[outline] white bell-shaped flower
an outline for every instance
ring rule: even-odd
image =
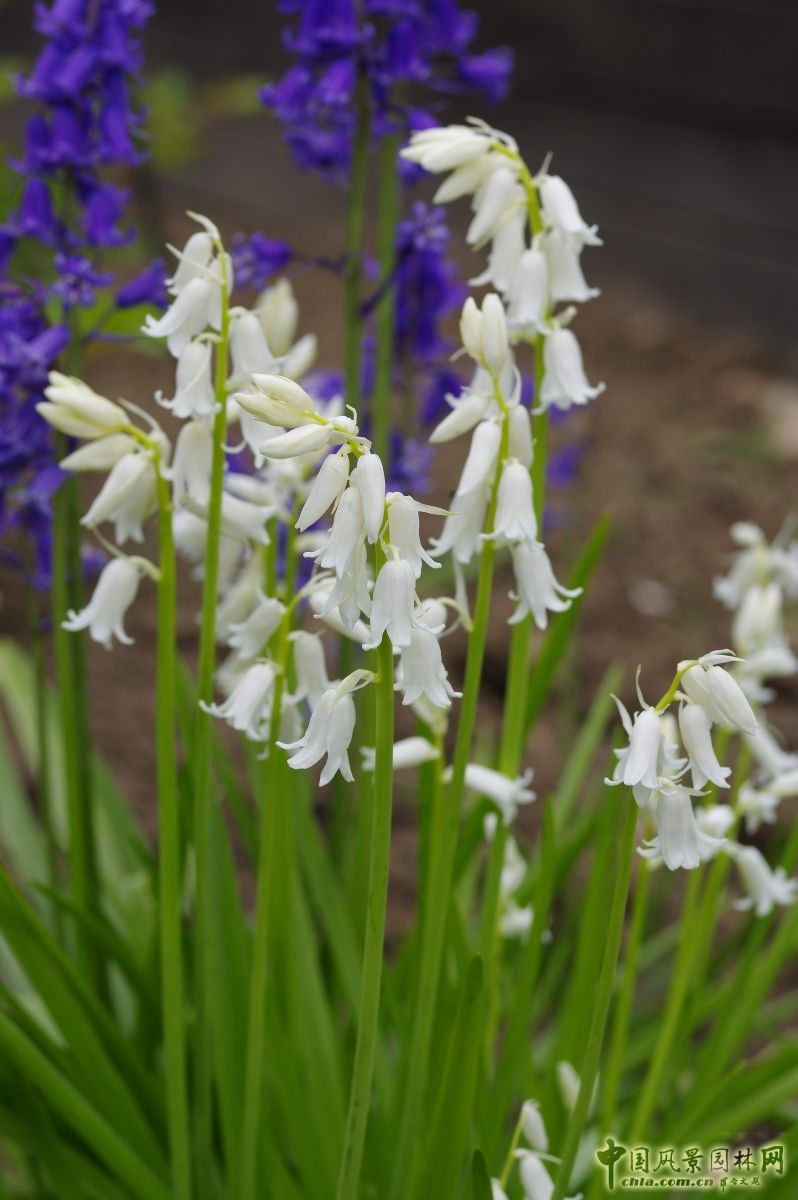
[[[515,544],[520,542],[535,543],[537,532],[537,522],[534,510],[532,482],[529,470],[519,462],[511,460],[504,463],[498,487],[497,502],[493,531],[482,536],[489,539]]]
[[[437,636],[424,628],[416,628],[411,631],[410,643],[401,649],[397,673],[397,687],[402,693],[402,705],[414,705],[424,697],[434,708],[445,710],[451,706],[451,700],[460,696],[452,687],[442,657],[441,648]]]
[[[274,356],[269,346],[261,323],[255,312],[237,312],[231,323],[230,336],[230,352],[232,363],[232,374],[228,386],[241,386],[247,383],[252,375],[260,373],[267,373],[273,368]]]
[[[504,220],[493,233],[487,268],[478,276],[468,281],[472,287],[490,286],[505,296],[510,289],[512,277],[518,263],[526,248],[526,231],[528,219],[526,206],[521,196],[521,202],[509,210]]]
[[[456,496],[462,496],[471,492],[493,476],[496,467],[501,441],[501,426],[499,422],[486,419],[478,424],[473,433],[468,454],[462,470],[456,491]]]
[[[522,1107],[521,1120],[523,1135],[533,1150],[544,1155],[548,1150],[548,1136],[540,1109],[540,1105],[536,1101],[526,1100]]]
[[[770,730],[765,725],[760,725],[756,735],[743,735],[745,743],[767,778],[771,779],[781,773],[798,767],[798,753],[787,751],[780,745]]]
[[[692,804],[691,791],[676,781],[660,779],[658,787],[659,793],[657,812],[658,833],[638,851],[644,858],[662,858],[667,868],[671,870],[696,868],[715,854],[720,847],[725,845],[724,839],[711,836],[703,832],[698,824]]]
[[[722,842],[736,823],[735,812],[729,804],[717,804],[704,808],[699,808],[695,813],[697,823],[701,832]]]
[[[401,157],[416,163],[431,173],[439,173],[453,170],[473,161],[490,152],[492,143],[482,132],[469,125],[451,125],[419,131],[413,134],[410,145],[401,150]]]
[[[433,568],[438,568],[442,565],[433,559],[423,548],[420,538],[420,511],[418,503],[410,497],[398,492],[387,493],[386,500],[388,515],[388,540],[397,551],[402,559],[410,563],[416,578],[420,578],[423,563]]]
[[[392,755],[393,771],[413,768],[440,757],[440,749],[427,739],[419,736],[402,739],[394,743]],[[361,747],[363,769],[371,774],[375,769],[376,753],[374,747]]]
[[[356,551],[363,543],[366,535],[363,507],[360,493],[357,489],[349,487],[342,494],[337,507],[331,528],[325,542],[319,550],[306,552],[307,557],[316,558],[321,567],[334,569],[338,578],[344,574]]]
[[[621,782],[630,787],[640,783],[649,788],[656,788],[659,776],[661,748],[663,738],[660,715],[654,708],[644,708],[636,717],[630,731],[628,753],[624,761]]]
[[[231,727],[245,735],[248,740],[261,741],[268,737],[271,719],[275,674],[273,664],[265,662],[257,662],[248,668],[241,677],[228,697],[221,705],[200,703],[200,707],[206,712],[225,720]]]
[[[580,260],[582,245],[579,241],[553,227],[547,232],[543,241],[543,249],[548,264],[550,300],[554,304],[564,302],[584,303],[600,294],[599,289],[589,287],[583,275]]]
[[[701,790],[708,781],[721,788],[729,787],[728,778],[731,773],[730,768],[721,766],[716,756],[711,737],[711,721],[704,708],[692,703],[683,703],[679,710],[679,727],[683,743],[688,754],[694,788]]]
[[[522,776],[511,778],[482,764],[469,764],[465,769],[465,786],[492,801],[498,809],[504,824],[509,825],[514,821],[519,807],[533,802],[537,795],[529,786],[533,776],[533,769],[527,769]]]
[[[525,251],[518,259],[510,280],[507,317],[508,324],[514,333],[533,335],[543,328],[550,301],[550,295],[547,260],[542,251],[534,247]]]
[[[113,521],[115,528],[115,539],[120,545],[129,538],[138,542],[143,541],[143,522],[156,508],[156,473],[151,459],[145,453],[133,453],[124,456],[116,462],[99,493],[80,523],[87,528],[93,528],[105,521]]]
[[[132,644],[134,640],[126,634],[124,627],[124,616],[136,597],[141,575],[139,567],[129,559],[120,557],[112,559],[102,570],[89,603],[79,612],[69,611],[62,627],[71,632],[88,629],[91,639],[110,650],[113,638],[126,645]]]
[[[561,177],[545,174],[536,180],[544,220],[549,226],[570,238],[579,245],[602,245],[597,233],[597,226],[588,226],[582,217],[572,191]]]
[[[757,917],[768,916],[776,906],[790,906],[795,902],[798,885],[798,880],[787,877],[783,867],[772,870],[758,849],[752,846],[743,846],[735,845],[729,852],[736,864],[742,883],[748,894],[745,898],[736,901],[734,907],[741,911],[752,910]]]
[[[219,598],[216,608],[216,636],[218,641],[225,641],[230,632],[232,625],[243,622],[256,605],[261,594],[261,580],[263,573],[263,565],[259,554],[253,554],[248,559],[235,580]],[[186,515],[193,520],[201,520],[190,513]]]
[[[329,782],[338,771],[347,782],[353,781],[348,752],[354,730],[356,715],[354,702],[346,680],[339,685],[330,687],[323,693],[313,710],[305,734],[299,739],[290,743],[277,742],[283,749],[293,752],[288,760],[288,765],[297,770],[309,768],[326,756],[326,762],[319,780],[321,787]]]
[[[445,520],[439,538],[431,538],[432,552],[437,558],[450,552],[454,555],[455,561],[464,565],[468,564],[481,546],[481,538],[489,496],[489,487],[482,481],[470,493],[455,496],[450,505],[450,514]]]
[[[166,338],[169,351],[175,357],[179,357],[194,337],[209,327],[219,328],[219,285],[204,276],[191,279],[179,292],[167,311],[158,320],[148,314],[142,330],[146,335],[155,338]]]
[[[242,659],[254,659],[263,653],[270,640],[280,626],[285,610],[283,604],[275,598],[260,595],[256,606],[243,621],[231,624],[227,640],[229,646],[237,652]]]
[[[415,575],[411,563],[400,559],[391,559],[382,566],[376,579],[372,600],[370,642],[365,644],[364,649],[376,649],[382,641],[383,636],[387,634],[394,648],[399,649],[410,646],[413,628],[418,628],[420,623],[415,614]]]
[[[476,247],[490,239],[519,205],[524,203],[523,189],[519,183],[517,173],[508,162],[508,166],[500,166],[493,170],[475,194],[473,204],[474,216],[467,231],[466,240],[470,246]]]
[[[343,618],[337,606],[329,603],[330,598],[335,588],[337,579],[326,577],[316,584],[309,594],[309,603],[314,616],[321,620],[336,633],[362,646],[369,639],[369,629],[363,620],[356,620],[348,625]]]
[[[221,520],[222,530],[228,537],[268,547],[271,541],[268,529],[268,522],[274,514],[274,509],[244,500],[226,491],[222,497]]]
[[[43,390],[47,400],[36,405],[36,411],[54,428],[67,435],[84,439],[100,438],[129,424],[128,415],[122,407],[96,393],[80,380],[54,371],[49,374],[48,386]]]
[[[177,438],[171,470],[173,503],[180,506],[188,498],[202,506],[207,505],[210,493],[210,483],[213,449],[213,442],[211,434],[206,424],[199,421],[192,421],[183,426]]]
[[[317,615],[322,618],[327,618],[331,612],[336,611],[347,630],[351,633],[359,621],[361,614],[370,615],[372,608],[372,599],[369,590],[369,580],[368,561],[365,544],[361,541],[356,548],[343,573],[337,575],[324,604],[318,607]]]
[[[429,440],[432,444],[443,444],[469,432],[485,417],[491,398],[487,393],[467,389],[458,397],[447,397],[451,410],[439,423],[430,435]]]
[[[346,487],[349,477],[349,456],[339,453],[326,456],[314,479],[296,523],[296,528],[300,531],[304,531],[321,519],[329,509],[335,505]]]
[[[524,1193],[524,1200],[551,1200],[554,1190],[554,1184],[545,1166],[540,1158],[536,1153],[522,1149],[516,1152],[519,1162],[519,1176]]]
[[[737,797],[737,807],[744,820],[746,832],[750,834],[756,833],[762,824],[772,824],[776,822],[778,809],[780,805],[782,797],[773,792],[755,787],[749,782],[745,782],[740,786]]]
[[[544,374],[540,392],[540,408],[544,410],[554,407],[566,411],[572,407],[585,405],[605,390],[605,384],[590,385],[584,371],[581,349],[573,332],[566,328],[554,328],[546,335],[543,348]]]
[[[212,261],[214,250],[214,243],[211,234],[206,230],[201,230],[191,234],[179,255],[178,264],[172,277],[169,281],[170,290],[175,294],[183,290],[191,280],[205,277]]]
[[[368,541],[373,544],[377,541],[384,520],[386,487],[383,463],[378,455],[369,451],[359,458],[350,478],[350,485],[357,490],[361,497],[364,524]]]
[[[327,672],[323,641],[318,635],[301,630],[292,633],[291,638],[296,686],[293,693],[294,701],[307,700],[311,709],[315,707],[323,694],[331,686]]]
[[[159,402],[180,418],[206,419],[212,416],[216,409],[215,391],[211,375],[211,345],[204,341],[190,341],[177,358],[175,395],[171,401],[166,401],[159,395]]]
[[[508,447],[510,455],[521,463],[527,470],[531,469],[533,461],[533,443],[531,421],[529,410],[519,404],[512,407],[508,417]]]
[[[518,542],[511,550],[514,573],[518,589],[518,594],[511,594],[511,598],[517,602],[517,607],[509,621],[510,625],[517,623],[530,613],[536,625],[541,630],[546,628],[548,623],[548,612],[560,612],[568,609],[573,599],[581,595],[582,588],[569,589],[557,581],[544,546],[540,543]]]

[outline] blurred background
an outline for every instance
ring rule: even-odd
[[[676,660],[728,643],[728,618],[712,597],[712,577],[726,568],[731,522],[753,519],[772,537],[795,508],[798,453],[798,346],[795,299],[798,288],[798,8],[786,0],[562,0],[479,0],[480,48],[506,44],[516,53],[516,67],[510,99],[478,113],[515,136],[533,170],[553,151],[554,170],[571,184],[586,220],[598,223],[605,247],[584,253],[585,274],[603,295],[581,311],[576,324],[590,380],[605,380],[607,392],[562,435],[577,450],[578,472],[553,500],[552,558],[563,577],[599,512],[614,512],[613,536],[585,610],[574,705],[582,705],[612,659],[645,664],[645,691],[658,695]],[[136,182],[138,219],[154,249],[163,236],[181,244],[188,232],[186,207],[211,215],[226,234],[259,230],[321,256],[341,253],[346,195],[314,174],[296,172],[276,118],[258,103],[256,89],[287,67],[275,0],[161,0],[144,39],[152,158]],[[139,603],[129,621],[140,652],[93,653],[99,742],[130,775],[132,795],[146,806],[151,755],[149,713],[153,614]],[[301,329],[319,332],[323,366],[340,362],[341,309],[338,281],[315,271],[294,280],[302,309]],[[96,356],[90,380],[97,388],[146,402],[156,386],[168,387],[168,364],[121,351]],[[41,42],[31,30],[32,3],[0,2],[0,50],[7,77],[29,65]],[[18,151],[29,109],[6,81],[0,111],[0,139],[6,154]],[[531,755],[543,780],[563,749],[561,731],[542,722]],[[468,206],[452,205],[453,250],[465,278],[481,270],[485,256],[467,253],[462,242]],[[509,601],[496,607],[489,672],[501,694]],[[779,717],[793,744],[798,740],[795,698],[787,689]],[[444,502],[455,464],[437,463],[431,502]],[[2,624],[10,629],[16,621],[12,582],[4,575]],[[475,104],[455,95],[445,115],[452,121],[471,114]],[[193,601],[186,606],[181,636],[189,646],[194,633]],[[4,176],[0,206],[11,200],[12,178]]]

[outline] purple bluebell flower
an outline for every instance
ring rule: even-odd
[[[168,275],[165,262],[162,258],[156,258],[142,271],[118,289],[116,297],[117,307],[123,309],[141,305],[146,305],[160,309],[167,308],[169,301],[167,282]]]
[[[51,430],[34,412],[51,368],[69,340],[65,319],[70,310],[92,307],[113,278],[103,259],[103,252],[127,243],[134,234],[124,224],[128,193],[104,179],[99,172],[106,166],[133,166],[141,160],[140,136],[143,114],[133,101],[132,84],[141,64],[141,33],[154,8],[149,0],[58,0],[35,6],[35,29],[46,39],[29,74],[17,79],[18,94],[37,103],[27,126],[22,156],[10,164],[23,179],[19,204],[0,228],[0,419],[0,533],[13,525],[27,530],[37,545],[39,582],[48,576],[50,501],[63,476],[55,465]],[[25,263],[34,244],[49,251],[51,271],[36,271],[46,282],[32,286],[25,278]],[[134,302],[132,283],[122,290],[121,305]],[[157,284],[154,271],[146,280],[150,297]],[[66,197],[69,203],[56,205],[55,196]]]
[[[288,243],[267,237],[261,233],[254,233],[250,235],[236,234],[232,240],[231,251],[236,287],[251,287],[258,291],[262,290],[270,281],[274,275],[285,268],[293,260],[294,252]]]

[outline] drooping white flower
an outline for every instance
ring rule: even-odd
[[[177,438],[171,471],[173,503],[180,506],[188,497],[200,506],[207,505],[210,493],[210,482],[213,448],[213,440],[207,425],[199,421],[191,421],[183,426]]]
[[[283,604],[275,598],[261,595],[256,606],[243,621],[231,624],[227,640],[229,645],[244,659],[252,659],[262,654],[269,641],[279,627],[285,611]]]
[[[744,820],[746,831],[750,834],[755,833],[762,824],[774,824],[782,797],[770,791],[754,787],[750,782],[746,781],[740,786],[737,798],[737,806]]]
[[[213,256],[214,248],[213,238],[210,232],[203,229],[190,235],[178,257],[178,263],[174,273],[169,282],[169,287],[173,294],[178,294],[193,279],[205,277]]]
[[[420,577],[423,562],[433,568],[438,568],[442,565],[433,559],[423,548],[420,538],[419,506],[417,502],[400,492],[391,492],[385,496],[388,514],[388,538],[390,543],[398,552],[401,558],[410,563],[416,578]]]
[[[524,205],[524,192],[518,180],[517,172],[509,162],[507,166],[499,166],[490,173],[475,193],[472,206],[474,215],[466,234],[466,241],[470,246],[477,247],[493,237],[513,212]]]
[[[299,739],[290,743],[277,742],[283,749],[293,752],[287,763],[294,769],[305,769],[314,765],[326,756],[326,762],[320,777],[320,786],[325,786],[338,771],[347,782],[353,781],[348,752],[356,720],[355,706],[348,681],[344,680],[341,684],[331,686],[322,694],[313,710],[305,734]]]
[[[534,335],[543,328],[550,300],[550,295],[547,260],[542,251],[534,247],[525,251],[518,260],[510,280],[508,292],[508,324],[513,332]]]
[[[317,615],[326,619],[331,612],[336,611],[346,628],[352,631],[359,621],[361,614],[369,616],[372,609],[372,600],[369,590],[369,579],[368,562],[365,544],[361,542],[355,550],[344,572],[336,577],[323,605],[318,606]]]
[[[522,1107],[521,1119],[523,1134],[532,1149],[544,1155],[548,1150],[548,1137],[539,1104],[533,1100],[526,1100]]]
[[[366,533],[362,502],[360,493],[356,488],[347,487],[340,498],[330,531],[324,544],[319,550],[307,552],[305,556],[316,558],[322,568],[333,568],[339,578],[344,574],[356,551],[364,542]]]
[[[491,398],[489,393],[466,388],[459,397],[447,397],[451,410],[439,423],[430,435],[429,440],[432,444],[443,444],[469,432],[485,417]]]
[[[599,295],[599,289],[589,287],[583,275],[580,260],[582,247],[579,242],[557,229],[552,228],[546,234],[543,240],[543,248],[549,268],[549,290],[552,303],[569,302],[584,303]]]
[[[508,417],[508,447],[510,455],[521,463],[529,471],[533,462],[533,442],[530,415],[528,409],[519,404],[512,407]]]
[[[571,1062],[565,1059],[557,1061],[555,1071],[557,1084],[563,1104],[568,1112],[572,1112],[576,1106],[581,1086],[580,1076]]]
[[[248,740],[261,741],[268,736],[271,716],[275,676],[273,664],[266,662],[256,662],[244,672],[228,697],[221,705],[200,703],[200,707],[205,711],[224,720],[239,732],[244,733]]]
[[[211,375],[211,345],[205,341],[191,341],[184,348],[177,358],[175,395],[171,401],[164,400],[159,394],[157,398],[162,406],[170,410],[179,418],[206,419],[213,415],[216,409],[215,391]]]
[[[122,545],[128,538],[138,542],[144,541],[142,523],[156,508],[156,473],[151,459],[145,453],[132,453],[124,456],[115,463],[98,495],[81,521],[82,526],[93,528],[105,521],[112,521],[115,526],[115,540]]]
[[[299,307],[295,297],[291,283],[288,279],[280,279],[261,293],[258,297],[255,306],[255,311],[264,333],[268,344],[277,356],[285,355],[294,343],[299,317]]]
[[[732,628],[733,644],[740,654],[746,657],[752,652],[783,636],[783,595],[781,587],[777,582],[771,581],[763,586],[755,585],[746,592],[735,615]]]
[[[386,489],[384,468],[379,455],[368,451],[359,458],[350,478],[350,486],[357,490],[361,497],[364,524],[368,541],[373,544],[378,539],[384,518]]]
[[[169,351],[175,357],[179,357],[193,338],[210,326],[219,329],[219,285],[205,277],[194,277],[179,292],[167,311],[157,320],[148,313],[142,331],[152,338],[166,338]]]
[[[216,636],[218,641],[225,641],[233,625],[242,623],[257,604],[261,593],[260,586],[263,570],[263,564],[258,554],[253,554],[246,562],[242,570],[234,581],[218,600],[216,608]],[[204,522],[190,514],[185,514],[195,521],[199,521],[204,527]]]
[[[432,761],[440,757],[440,749],[427,739],[419,736],[404,738],[394,743],[392,757],[393,771],[417,767],[424,763]],[[374,747],[362,747],[363,766],[366,771],[373,772],[375,768],[375,757],[376,753]]]
[[[300,531],[304,531],[321,519],[329,509],[336,504],[346,487],[349,477],[349,455],[338,453],[326,456],[318,472],[314,479],[296,523],[296,528]]]
[[[708,781],[722,788],[729,787],[728,778],[731,773],[730,768],[721,766],[716,756],[712,741],[711,730],[711,721],[704,708],[699,705],[687,702],[680,706],[678,720],[682,740],[688,755],[694,788],[700,790]]]
[[[704,656],[696,665],[691,667],[682,675],[680,686],[692,702],[703,707],[713,722],[733,727],[750,736],[755,735],[759,726],[756,716],[738,683],[723,667],[714,663],[705,667],[701,664],[712,656]]]
[[[480,311],[473,297],[466,299],[460,318],[460,334],[464,349],[475,362],[488,369],[496,376],[501,374],[508,362],[510,354],[505,310],[499,295],[489,292],[485,297]]]
[[[520,776],[511,779],[497,771],[480,764],[468,764],[465,773],[465,785],[490,800],[496,805],[506,826],[514,822],[518,807],[535,801],[536,795],[529,785],[533,777],[533,771],[530,767]]]
[[[501,440],[501,424],[492,420],[483,420],[475,428],[466,460],[462,470],[456,491],[456,496],[463,496],[473,491],[481,484],[492,477],[497,463]]]
[[[47,400],[36,405],[36,411],[54,428],[67,435],[84,439],[96,439],[112,433],[129,424],[128,415],[122,407],[96,393],[79,379],[53,371],[49,376],[49,382],[44,392]]]
[[[314,708],[323,694],[331,686],[327,672],[323,641],[319,636],[299,629],[291,634],[291,639],[296,686],[293,693],[294,701],[306,700],[311,708]]]
[[[505,218],[493,234],[487,267],[481,274],[468,282],[473,287],[489,286],[505,296],[510,290],[512,277],[518,263],[526,248],[526,231],[528,219],[526,207],[522,196],[521,203],[510,209]]]
[[[251,376],[261,373],[267,374],[273,366],[274,356],[269,346],[261,323],[254,312],[237,312],[233,318],[230,331],[230,351],[232,363],[232,373],[229,385],[240,386],[248,383]]]
[[[787,751],[781,747],[772,733],[766,726],[760,725],[756,735],[743,734],[744,741],[764,773],[769,779],[781,773],[798,767],[798,753]]]
[[[274,514],[274,509],[255,503],[243,500],[227,491],[222,494],[221,519],[222,531],[231,538],[266,546],[270,545],[270,537],[267,523]]]
[[[371,639],[364,645],[364,649],[374,649],[379,646],[384,635],[388,636],[394,648],[399,649],[410,646],[413,628],[423,627],[415,614],[415,575],[412,565],[403,559],[388,560],[381,568],[377,577],[372,598],[371,623]]]
[[[741,911],[752,910],[757,917],[768,916],[776,906],[790,906],[795,902],[798,885],[798,879],[788,878],[782,867],[772,870],[758,849],[752,846],[744,846],[734,845],[729,852],[737,866],[743,886],[748,893],[746,897],[735,902],[734,907]]]
[[[79,447],[60,461],[59,465],[63,471],[82,472],[86,471],[107,472],[125,455],[136,451],[137,444],[134,438],[127,434],[119,433],[109,435],[90,441]]]
[[[676,781],[659,779],[658,788],[657,818],[658,830],[656,836],[638,851],[643,857],[652,858],[661,857],[669,870],[693,869],[713,856],[716,851],[725,844],[724,839],[714,837],[702,832],[696,819],[693,808],[691,791]]]
[[[544,546],[540,543],[520,542],[512,547],[511,553],[518,594],[510,597],[517,602],[517,607],[509,621],[511,625],[517,623],[530,613],[536,625],[541,630],[546,628],[548,623],[548,612],[562,612],[569,608],[573,599],[581,595],[582,588],[569,589],[557,581]]]
[[[580,346],[573,332],[566,328],[553,328],[545,337],[543,349],[544,365],[544,374],[540,392],[540,408],[545,411],[552,407],[565,411],[574,406],[583,406],[606,390],[604,384],[590,385],[585,374]]]
[[[786,596],[794,600],[798,595],[798,544],[794,542],[785,543],[785,538],[779,537],[770,545],[761,529],[749,522],[738,522],[731,528],[731,536],[740,549],[727,576],[714,580],[714,592],[717,598],[729,608],[734,609],[738,607],[751,589],[773,580],[780,584]]]
[[[440,645],[436,635],[425,628],[413,628],[409,644],[401,649],[396,678],[396,688],[402,691],[402,704],[415,706],[423,697],[437,709],[445,710],[450,707],[452,699],[461,695],[452,688],[442,657]]]
[[[361,645],[369,639],[369,627],[361,619],[347,625],[336,604],[330,605],[330,598],[334,590],[336,580],[328,577],[319,581],[309,593],[309,603],[315,617],[321,620],[337,633]]]
[[[62,627],[71,632],[88,629],[91,639],[110,650],[113,638],[126,645],[133,644],[133,639],[126,634],[124,627],[124,617],[136,596],[142,572],[136,563],[127,558],[119,557],[111,560],[102,570],[89,603],[79,612],[69,611]]]
[[[539,1156],[531,1151],[522,1149],[515,1152],[519,1161],[519,1176],[524,1193],[524,1200],[551,1200],[554,1190],[554,1184],[547,1170]]]
[[[570,238],[578,245],[602,245],[597,233],[597,226],[588,226],[582,217],[572,191],[561,177],[545,173],[536,179],[544,221],[547,225]]]
[[[695,813],[697,823],[701,832],[722,842],[735,824],[736,820],[735,812],[729,804],[716,804],[706,808],[699,808]]]
[[[481,546],[481,538],[489,496],[489,488],[482,480],[471,492],[455,496],[449,506],[451,515],[446,518],[439,537],[431,539],[432,552],[437,558],[451,551],[457,563],[468,564]]]
[[[496,513],[492,532],[483,536],[489,539],[506,542],[512,545],[520,542],[535,543],[537,532],[537,522],[534,509],[532,483],[529,470],[518,461],[509,460],[504,463],[498,487]]]

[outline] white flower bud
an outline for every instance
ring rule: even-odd
[[[169,281],[170,290],[176,294],[183,290],[191,280],[204,277],[207,269],[210,265],[214,249],[212,237],[207,231],[197,231],[188,238],[179,257],[177,266],[173,276]]]
[[[482,329],[483,321],[482,314],[473,297],[469,296],[465,302],[461,314],[459,327],[462,344],[467,353],[474,361],[479,362],[482,356]]]
[[[45,390],[46,401],[36,405],[36,410],[51,426],[68,435],[85,439],[99,438],[129,423],[129,418],[123,408],[95,392],[80,380],[51,371],[48,385]]]
[[[102,570],[89,603],[79,612],[69,611],[62,627],[71,632],[88,629],[92,640],[110,649],[113,637],[126,646],[134,641],[126,634],[123,623],[125,614],[135,599],[142,573],[131,560],[126,558],[113,558]]]
[[[482,331],[483,362],[497,377],[503,370],[508,359],[509,345],[505,309],[498,295],[492,292],[485,296],[482,307],[483,322]]]
[[[258,391],[236,394],[235,399],[242,408],[256,418],[272,425],[293,428],[303,426],[316,417],[316,410],[312,399],[298,383],[284,376],[254,373],[251,380]]]
[[[466,240],[469,245],[477,247],[493,235],[517,205],[519,197],[523,203],[523,191],[518,182],[516,172],[509,166],[499,166],[492,171],[475,195],[473,205],[474,215],[466,235]]]
[[[529,411],[520,404],[514,406],[510,411],[508,419],[508,447],[510,456],[518,460],[527,470],[531,469],[533,461],[533,444],[531,422]]]
[[[414,736],[395,742],[393,747],[392,764],[394,771],[404,769],[412,768],[440,757],[440,750],[424,737]],[[361,747],[364,769],[372,774],[375,768],[375,749],[371,747]]]
[[[697,665],[691,668],[682,676],[681,687],[692,701],[705,709],[712,721],[739,729],[743,733],[755,735],[759,727],[757,719],[738,683],[720,665],[713,665],[706,668]]]
[[[681,737],[689,757],[693,786],[700,790],[708,781],[724,789],[729,786],[727,779],[731,773],[730,768],[721,766],[716,756],[712,742],[710,718],[702,706],[691,703],[681,705],[678,718]]]
[[[418,164],[431,173],[438,173],[452,170],[486,154],[491,148],[490,140],[469,125],[450,125],[445,127],[419,131],[412,136],[410,145],[400,152],[402,157]]]
[[[274,361],[274,356],[269,346],[261,324],[254,312],[244,312],[236,315],[231,323],[230,336],[230,351],[232,363],[232,381],[242,384],[248,381],[250,377],[257,373],[268,373]]]
[[[273,285],[264,290],[258,297],[255,307],[255,311],[269,345],[277,356],[285,355],[292,345],[295,337],[299,315],[299,309],[290,280],[281,279]]]
[[[523,1103],[521,1116],[523,1133],[533,1150],[543,1154],[548,1151],[548,1138],[539,1105],[536,1101],[528,1100]]]
[[[135,439],[126,434],[110,434],[87,443],[65,457],[59,464],[62,470],[74,472],[91,471],[108,471],[125,455],[136,451],[137,445]]]
[[[259,448],[261,454],[270,459],[283,459],[296,457],[321,450],[335,441],[343,440],[340,436],[336,438],[336,431],[333,425],[314,423],[290,429],[286,432],[273,437],[263,442]]]

